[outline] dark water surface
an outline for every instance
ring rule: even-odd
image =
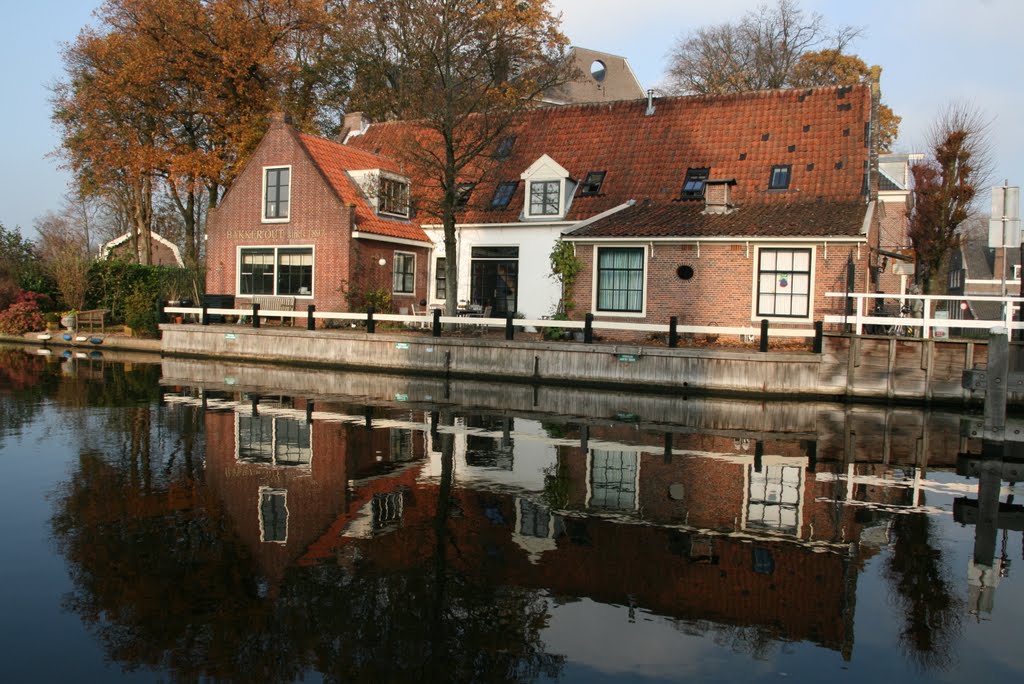
[[[4,682],[183,681],[587,682],[738,681],[1022,681],[1024,598],[1020,451],[961,437],[961,416],[950,412],[864,406],[648,396],[236,365],[126,356],[43,356],[23,348],[0,348],[0,464],[8,477],[0,501],[0,636]]]

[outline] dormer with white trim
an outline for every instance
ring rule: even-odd
[[[520,176],[525,183],[525,202],[522,216],[524,220],[563,220],[568,211],[575,188],[575,183],[569,176],[569,172],[545,153]]]
[[[379,216],[390,218],[409,219],[411,214],[410,199],[410,182],[408,178],[397,174],[379,169],[348,171],[347,173],[360,189],[375,212]]]

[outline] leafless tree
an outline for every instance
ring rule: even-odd
[[[88,273],[91,256],[87,247],[82,226],[78,224],[66,213],[58,213],[50,211],[35,220],[35,227],[39,235],[38,249],[44,272],[54,281],[66,306],[71,309],[80,309],[84,307],[86,291],[88,284]]]
[[[861,29],[847,25],[831,30],[822,15],[815,12],[805,12],[795,0],[777,0],[775,5],[762,4],[757,10],[748,12],[737,22],[701,28],[680,38],[670,52],[667,76],[663,89],[671,94],[714,94],[786,87],[791,85],[794,68],[804,53],[817,50],[831,50],[840,55],[861,33]]]

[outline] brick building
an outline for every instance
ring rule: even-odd
[[[747,325],[764,317],[777,322],[809,323],[842,303],[824,298],[824,293],[874,289],[869,269],[878,265],[877,157],[872,130],[873,87],[864,85],[795,90],[761,91],[731,95],[640,99],[536,109],[522,114],[495,148],[489,164],[476,176],[463,179],[464,204],[457,217],[459,240],[459,299],[535,317],[554,312],[561,296],[558,282],[549,277],[548,255],[559,239],[571,242],[583,267],[571,298],[573,318],[589,312],[604,320],[663,323],[675,315],[685,324]],[[369,124],[360,120],[346,145],[398,156],[404,139],[418,131],[414,123]],[[430,299],[439,304],[439,260],[444,258],[440,224],[423,218],[422,226],[435,244]]]
[[[300,133],[286,122],[283,115],[274,115],[268,131],[216,209],[210,211],[207,224],[207,292],[235,295],[239,307],[256,295],[294,297],[297,309],[312,303],[322,310],[343,311],[360,306],[374,291],[389,294],[395,311],[415,305],[426,296],[425,264],[430,248],[429,240],[410,215],[409,180],[392,160],[334,142]]]

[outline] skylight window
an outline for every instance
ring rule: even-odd
[[[599,194],[607,171],[590,171],[587,175],[580,187],[580,196],[594,196]]]
[[[791,177],[791,165],[774,165],[771,170],[771,174],[769,182],[769,190],[783,190],[789,188]]]
[[[499,184],[492,199],[491,204],[491,209],[503,209],[508,206],[519,184],[519,181],[506,181]]]
[[[516,135],[510,135],[501,140],[496,151],[496,157],[500,160],[506,159],[510,156],[516,140]]]
[[[687,200],[692,199],[702,199],[706,182],[710,174],[710,168],[688,168],[681,193],[681,199]]]

